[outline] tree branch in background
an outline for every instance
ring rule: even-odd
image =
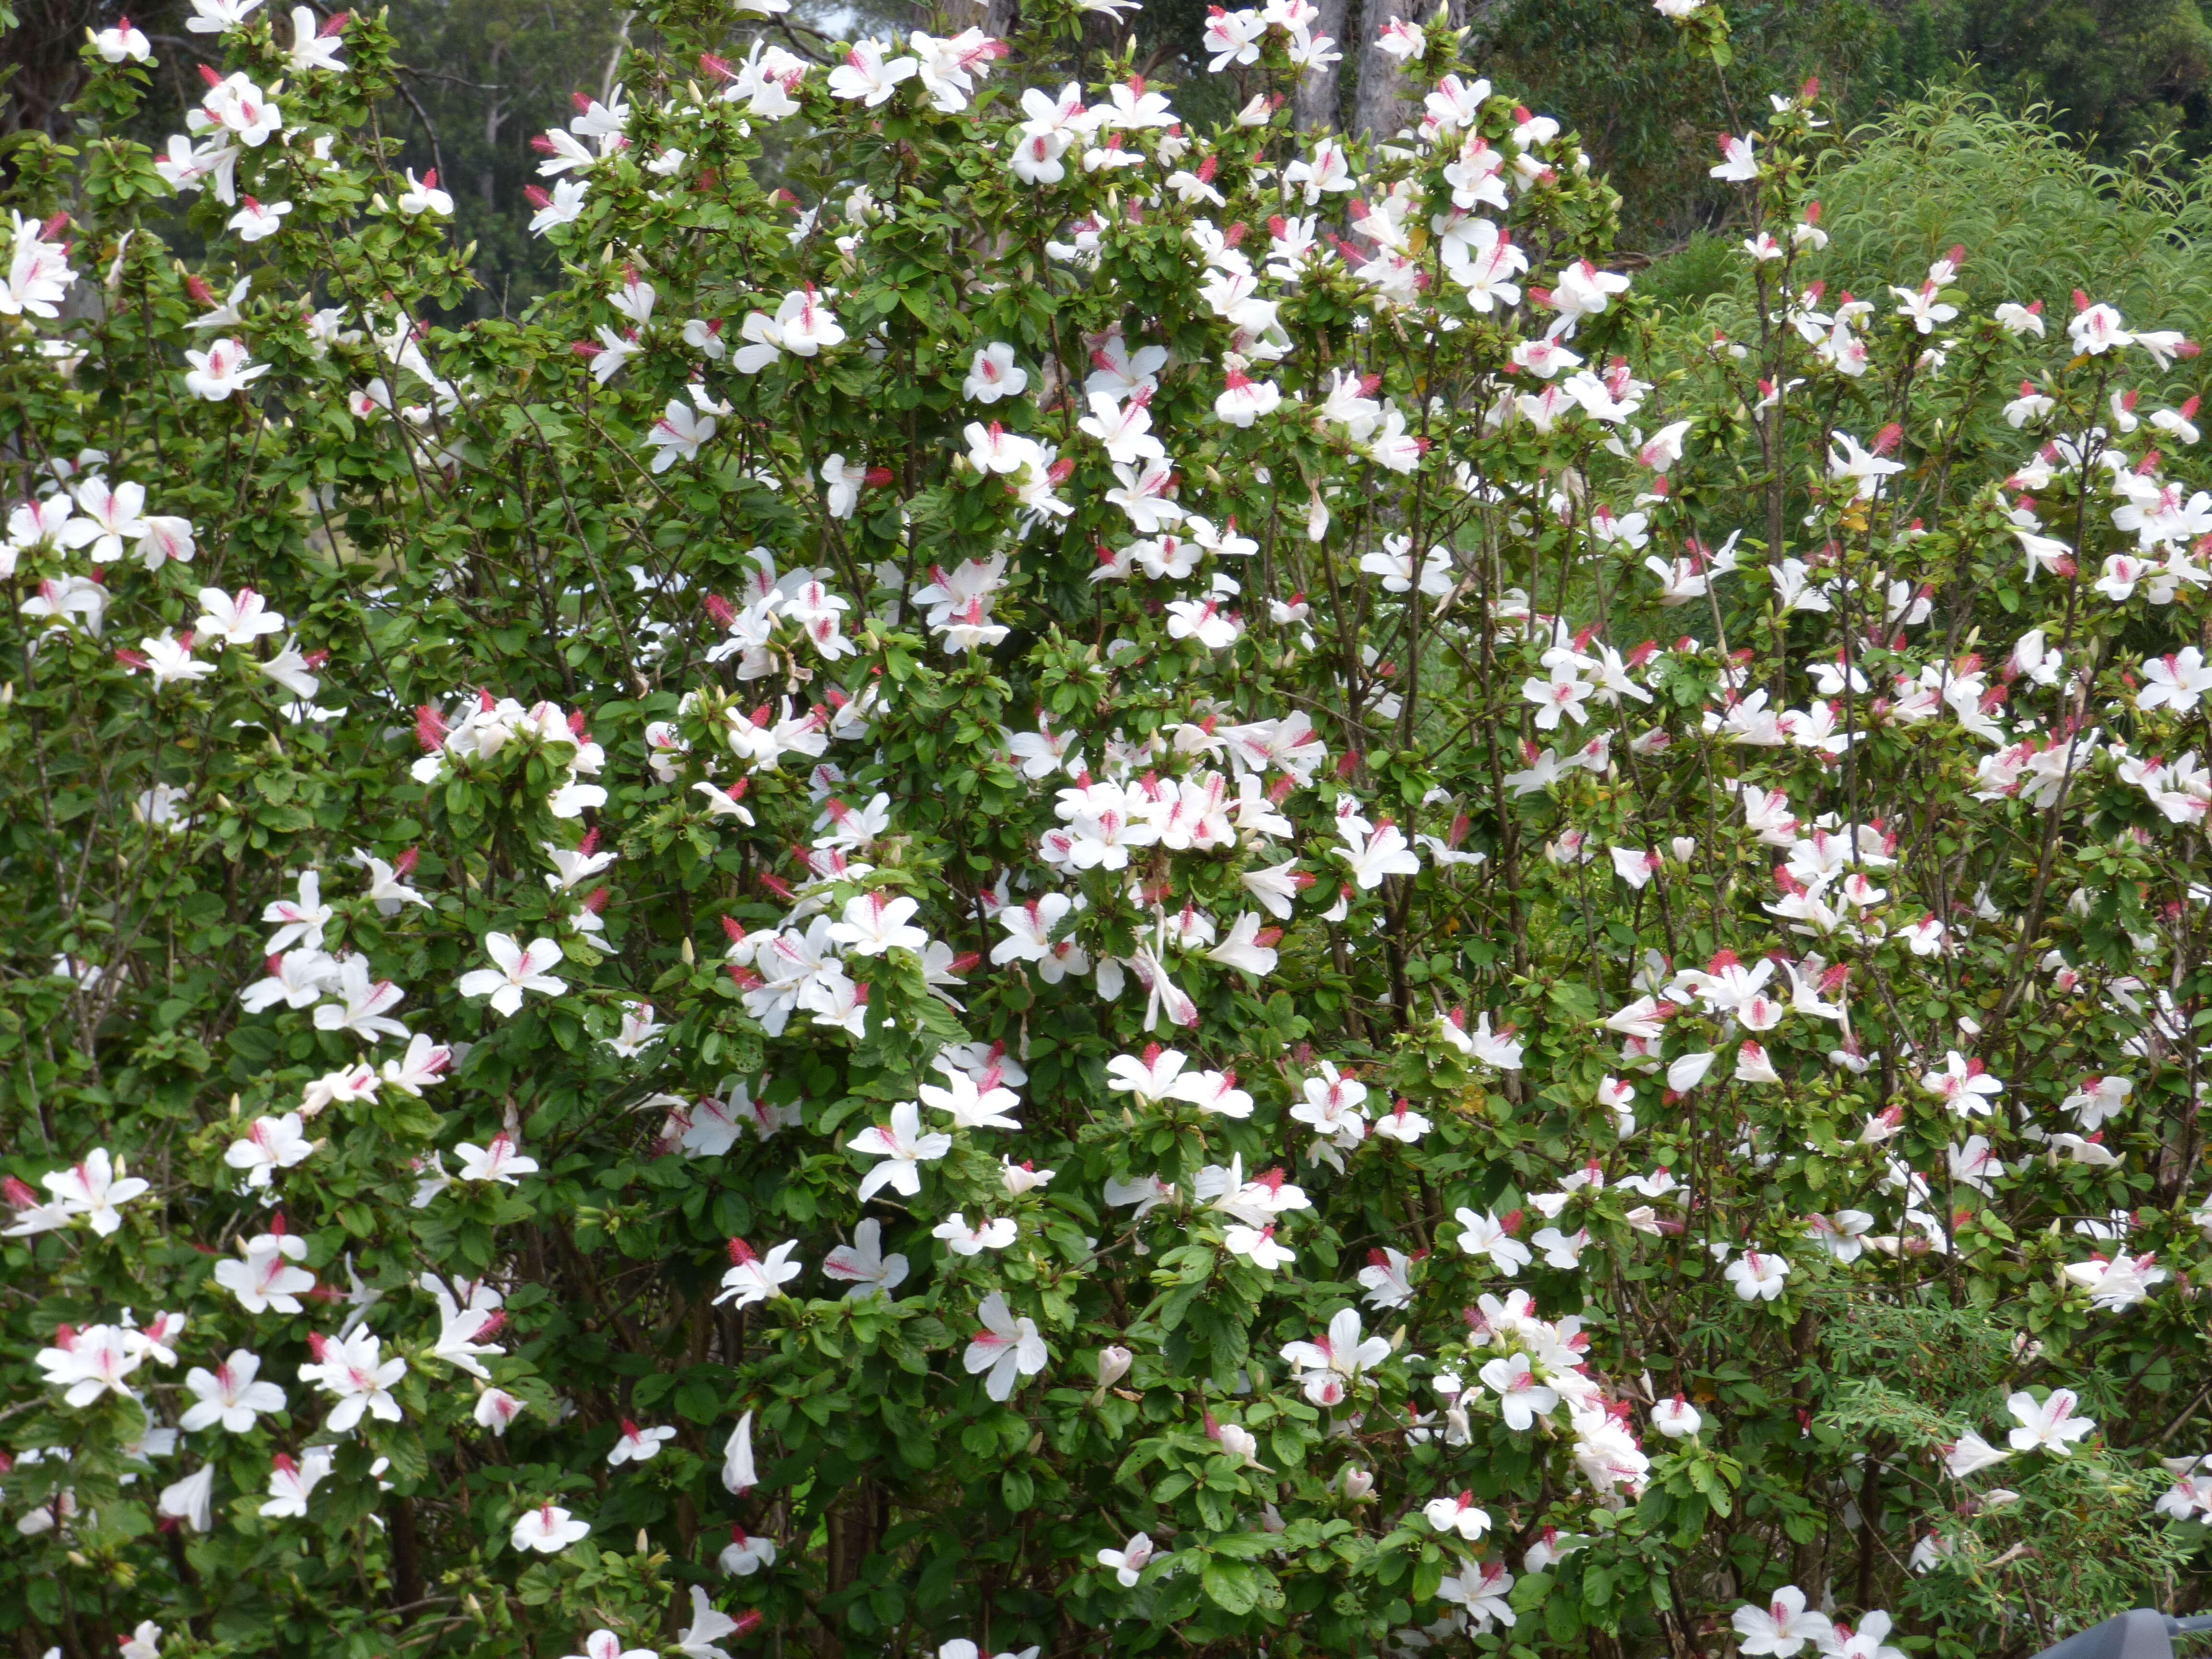
[[[1340,61],[1311,71],[1301,80],[1292,95],[1294,118],[1300,131],[1332,131],[1342,124],[1341,100],[1342,65]],[[1317,15],[1310,27],[1313,34],[1331,36],[1337,43],[1337,51],[1346,58],[1357,58],[1357,46],[1347,39],[1346,24],[1352,15],[1347,0],[1314,0]]]

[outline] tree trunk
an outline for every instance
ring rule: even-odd
[[[1292,106],[1297,128],[1302,131],[1334,130],[1341,124],[1340,97],[1341,64],[1334,64],[1308,72],[1295,89]],[[1346,39],[1346,26],[1350,21],[1348,0],[1315,0],[1319,15],[1310,27],[1313,33],[1334,38],[1339,51],[1357,57]]]
[[[496,168],[498,137],[507,114],[503,98],[495,90],[487,100],[484,118],[485,158],[479,173],[478,191],[487,209],[496,210]],[[486,82],[496,85],[503,44],[495,40],[491,42],[485,73]]]
[[[630,27],[636,13],[634,7],[623,10],[618,17],[616,32],[601,77],[599,99],[604,104],[611,94],[623,57],[630,45]]]
[[[969,26],[979,27],[988,37],[1006,40],[1019,27],[1020,15],[1018,0],[941,0],[950,30],[956,32]],[[915,0],[918,27],[928,28],[939,0]]]
[[[1368,0],[1346,52],[1358,64],[1352,132],[1382,140],[1391,140],[1414,118],[1413,106],[1427,90],[1413,83],[1398,62],[1375,44],[1382,28],[1395,15],[1428,27],[1435,26],[1436,13],[1425,10],[1419,0]],[[1463,50],[1468,54],[1498,34],[1513,10],[1517,0],[1447,0],[1443,26],[1468,31]]]
[[[416,1618],[416,1606],[423,1598],[423,1581],[420,1565],[415,1515],[410,1498],[399,1497],[391,1504],[388,1532],[391,1542],[393,1572],[392,1600],[395,1607],[400,1609],[400,1621],[404,1626]]]
[[[1376,44],[1382,27],[1397,13],[1391,0],[1369,0],[1363,7],[1356,40],[1358,71],[1352,126],[1352,133],[1379,141],[1391,140],[1407,124],[1406,102],[1413,89],[1401,64]]]

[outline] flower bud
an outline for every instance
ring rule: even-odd
[[[1127,1374],[1133,1363],[1133,1355],[1127,1348],[1115,1345],[1103,1347],[1097,1355],[1097,1372],[1099,1385],[1102,1389],[1113,1386]]]
[[[1375,1477],[1371,1473],[1354,1467],[1346,1467],[1343,1475],[1343,1486],[1346,1496],[1352,1502],[1364,1501],[1375,1486]]]

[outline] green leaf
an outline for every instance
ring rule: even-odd
[[[1225,1611],[1238,1616],[1250,1614],[1259,1604],[1260,1582],[1255,1570],[1245,1561],[1208,1558],[1201,1573],[1201,1585],[1207,1597]]]

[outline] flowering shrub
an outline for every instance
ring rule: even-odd
[[[159,155],[112,135],[145,88],[143,36],[104,31],[76,147],[18,147],[1,405],[9,453],[4,853],[15,920],[0,1009],[9,1167],[1,1616],[32,1650],[181,1654],[915,1652],[1369,1651],[2013,1653],[2140,1598],[2187,1601],[2212,1500],[2197,1271],[2204,903],[2207,494],[2191,491],[2190,343],[2080,295],[1967,311],[1953,255],[1844,293],[1807,184],[1820,123],[1810,89],[1721,154],[1753,222],[1741,336],[1677,337],[1606,259],[1615,203],[1562,127],[1471,76],[1441,21],[1387,37],[1427,93],[1409,130],[1371,152],[1289,130],[1280,94],[1332,49],[1298,0],[1216,16],[1208,40],[1249,103],[1204,134],[1121,63],[1060,74],[1079,9],[1046,0],[1009,50],[978,31],[844,44],[825,65],[702,7],[664,6],[616,94],[546,136],[537,218],[572,277],[525,319],[445,331],[424,319],[461,280],[440,183],[383,165],[381,26],[195,0],[233,67]],[[1717,54],[1718,12],[1668,4]]]

